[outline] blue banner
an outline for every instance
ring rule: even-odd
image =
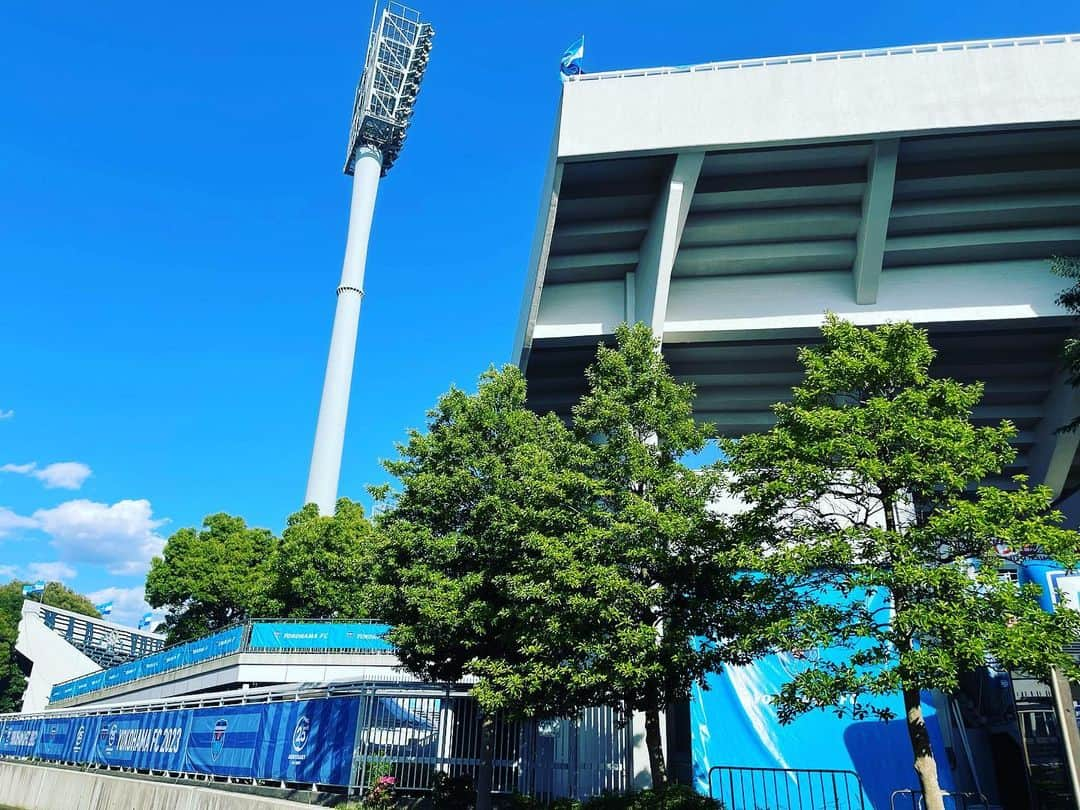
[[[244,627],[238,626],[207,637],[173,647],[91,675],[53,687],[49,695],[52,702],[129,682],[236,652],[242,648]]]
[[[352,623],[260,622],[252,625],[249,648],[263,650],[314,649],[376,650],[392,651],[392,646],[384,638],[390,627],[384,624]]]
[[[4,718],[0,723],[0,757],[33,758],[60,762],[128,767],[140,770],[157,770],[334,785],[349,785],[360,701],[356,696],[233,706],[159,710],[134,713],[23,719]]]

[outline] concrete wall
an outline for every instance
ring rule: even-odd
[[[46,708],[51,690],[55,684],[100,670],[98,664],[85,655],[46,626],[38,613],[38,602],[25,601],[22,608],[16,645],[16,650],[32,662],[32,668],[23,697],[22,712],[38,712]]]
[[[924,52],[720,70],[618,78],[589,77],[564,84],[557,155],[561,158],[612,154],[848,138],[871,135],[919,133],[993,125],[1032,125],[1074,120],[1080,76],[1080,41],[1071,38],[1052,44]]]
[[[0,805],[8,805],[25,810],[286,810],[290,808],[311,808],[306,804],[193,786],[150,781],[86,772],[0,761]]]

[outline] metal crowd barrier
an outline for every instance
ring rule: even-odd
[[[708,770],[709,795],[720,802],[725,810],[856,810],[866,810],[866,800],[861,780],[855,772],[847,770],[811,769],[790,769],[732,766],[714,766]]]

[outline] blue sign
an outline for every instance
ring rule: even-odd
[[[278,622],[272,623],[259,622],[252,625],[249,648],[254,650],[329,649],[392,651],[392,645],[385,639],[385,635],[390,629],[390,625],[369,623],[331,623]]]
[[[51,761],[263,779],[335,785],[349,785],[360,701],[357,696],[245,705],[161,710],[133,713],[0,720],[0,757],[34,758]]]

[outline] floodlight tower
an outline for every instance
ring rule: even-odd
[[[422,21],[418,12],[397,3],[377,0],[363,72],[356,93],[344,173],[353,177],[348,233],[320,408],[305,499],[305,503],[316,503],[322,515],[334,514],[343,447],[369,237],[379,180],[388,172],[400,153],[429,56],[434,32],[431,25]]]

